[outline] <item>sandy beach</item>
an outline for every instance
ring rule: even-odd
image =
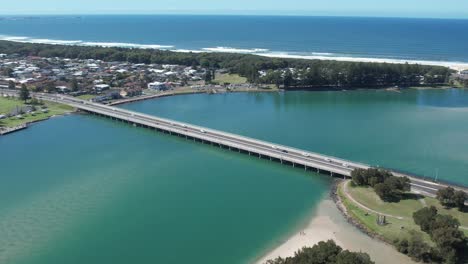
[[[277,247],[259,259],[256,263],[259,264],[264,263],[268,260],[277,258],[278,256],[283,257],[293,256],[296,251],[305,246],[310,247],[321,241],[332,239],[339,245],[345,249],[353,251],[362,251],[368,253],[375,262],[381,264],[390,264],[399,263],[403,264],[410,263],[415,263],[408,257],[396,251],[393,247],[375,239],[369,237],[347,222],[335,205],[335,203],[328,197],[321,202],[309,223]]]
[[[379,63],[400,64],[404,64],[406,63],[411,64],[415,64],[435,66],[440,66],[447,67],[456,71],[460,71],[468,69],[468,63],[464,62],[448,61],[441,61],[419,60],[391,59],[381,58],[376,58],[368,57],[370,58],[360,57],[329,56],[311,55],[298,55],[283,53],[255,53],[255,55],[266,56],[264,57],[280,58],[299,59],[322,60],[330,60],[352,62],[362,62]]]

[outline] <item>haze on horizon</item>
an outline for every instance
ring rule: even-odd
[[[44,15],[75,14],[79,15],[94,14],[169,14],[252,15],[282,15],[327,16],[360,16],[383,17],[447,18],[457,18],[468,19],[468,1],[460,0],[376,0],[330,0],[326,1],[312,0],[235,0],[205,0],[201,1],[191,0],[158,0],[154,1],[148,0],[77,0],[73,1],[53,0],[25,0],[21,1],[10,1],[3,3],[0,11],[0,15]]]

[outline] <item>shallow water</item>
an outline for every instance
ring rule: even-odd
[[[254,260],[305,222],[328,191],[330,178],[235,153],[93,116],[83,115],[69,115],[33,125],[29,129],[0,138],[0,164],[2,168],[0,190],[0,263],[117,263],[144,262],[173,263],[246,263]],[[467,90],[412,90],[401,93],[383,91],[258,93],[176,96],[130,104],[123,107],[232,132],[376,165],[380,165],[432,176],[438,168],[438,178],[467,185],[468,153]]]
[[[268,248],[273,238],[283,236],[307,217],[329,187],[329,178],[285,167],[239,154],[224,151],[211,147],[92,116],[72,115],[53,119],[34,125],[26,130],[0,138],[0,161],[2,169],[0,191],[0,263],[146,263],[150,262],[165,263],[246,263]]]
[[[126,105],[122,107],[188,122],[299,148],[378,166],[386,167],[405,171],[432,179],[442,180],[468,186],[468,90],[458,89],[434,90],[412,90],[400,92],[386,91],[310,92],[217,94],[213,95],[202,94],[172,97]]]

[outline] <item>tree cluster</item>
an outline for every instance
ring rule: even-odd
[[[292,257],[283,258],[279,258],[272,260],[267,261],[267,264],[371,264],[375,263],[372,261],[367,253],[357,252],[351,252],[347,250],[344,250],[333,241],[331,240],[325,241],[327,242],[322,241],[310,248],[305,247],[300,250]]]
[[[370,168],[368,169],[357,169],[353,170],[351,174],[353,183],[359,186],[368,186],[372,187],[378,196],[384,201],[390,202],[394,202],[399,201],[402,197],[403,193],[410,191],[410,182],[409,178],[405,177],[398,177],[394,176],[388,171],[382,169]]]
[[[423,208],[413,213],[413,219],[423,232],[428,233],[436,247],[432,248],[417,237],[411,237],[410,240],[403,240],[399,242],[397,247],[399,248],[401,252],[406,253],[417,260],[450,263],[462,263],[462,257],[467,248],[467,240],[463,232],[459,230],[460,223],[457,219],[449,215],[440,215],[434,206]],[[414,243],[418,244],[419,250],[412,250],[411,247]]]
[[[468,198],[468,196],[464,191],[460,190],[456,191],[455,189],[451,187],[446,187],[448,188],[439,189],[437,192],[436,197],[440,202],[442,205],[448,208],[452,208],[457,207],[462,212],[465,208],[465,202]]]
[[[97,59],[107,61],[124,61],[132,63],[174,64],[190,66],[200,66],[211,69],[223,68],[247,78],[250,83],[273,84],[287,88],[302,88],[313,89],[319,87],[354,88],[375,88],[395,86],[412,86],[446,84],[452,71],[446,67],[411,64],[397,64],[352,62],[279,58],[272,58],[249,54],[217,53],[186,53],[160,50],[107,47],[96,47],[23,43],[0,41],[0,52],[8,54],[16,54],[24,56],[57,57],[75,59]],[[260,76],[260,71],[266,71],[264,75]]]
[[[21,87],[19,95],[19,98],[25,102],[30,98],[30,93],[28,89],[25,84],[22,84]]]

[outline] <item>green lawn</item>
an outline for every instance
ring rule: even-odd
[[[375,193],[372,188],[360,187],[353,187],[348,184],[348,192],[357,202],[375,211],[386,214],[403,217],[403,219],[399,219],[386,217],[388,224],[384,226],[380,226],[376,224],[377,216],[375,213],[371,213],[356,204],[345,196],[343,192],[343,187],[342,183],[338,189],[338,193],[350,214],[372,231],[381,235],[390,242],[397,238],[408,237],[408,230],[414,230],[423,234],[424,239],[429,243],[432,243],[429,237],[426,233],[420,231],[420,228],[413,222],[412,213],[426,206],[435,205],[441,214],[448,214],[458,218],[462,226],[468,226],[468,213],[459,212],[457,209],[446,209],[434,198],[411,195],[397,203],[391,203],[383,202]],[[461,229],[464,233],[468,235],[468,230]],[[423,202],[419,200],[417,199],[423,199]]]
[[[217,82],[220,84],[228,83],[233,84],[242,84],[247,83],[247,78],[239,76],[238,74],[216,74],[216,78],[212,81]]]
[[[43,120],[55,115],[60,115],[69,112],[73,111],[73,108],[65,105],[54,103],[44,102],[45,106],[47,106],[48,112],[44,113],[40,110],[42,106],[36,106],[37,110],[34,115],[30,113],[22,115],[22,119],[15,117],[11,117],[0,120],[0,126],[11,127],[27,123]],[[0,97],[0,114],[7,114],[15,108],[25,106],[25,102],[12,98],[8,98]]]
[[[364,187],[353,187],[348,183],[348,191],[351,196],[357,201],[363,205],[381,213],[392,215],[399,216],[406,218],[411,218],[413,213],[414,212],[424,207],[423,203],[417,199],[422,197],[412,196],[408,199],[402,200],[398,203],[387,203],[382,201],[376,194],[372,188]]]
[[[367,228],[373,232],[382,236],[387,242],[392,243],[396,239],[408,238],[410,229],[422,234],[426,242],[432,243],[428,235],[420,231],[420,229],[414,222],[412,218],[397,219],[388,217],[386,218],[387,224],[383,226],[377,225],[377,215],[366,210],[356,205],[343,194],[342,185],[338,189],[338,194],[346,207],[350,215],[357,220]],[[364,204],[373,210],[381,212],[385,211],[385,206],[380,206],[374,207],[372,206],[378,203],[374,203],[369,205]],[[362,196],[368,196],[368,191],[364,188],[360,188],[363,192]],[[354,189],[352,197],[361,203],[361,200],[354,196]],[[389,209],[386,213],[393,212],[393,209]],[[349,187],[350,193],[353,188]]]
[[[92,99],[96,97],[96,95],[86,94],[82,95],[76,97],[83,100],[88,100]]]
[[[442,206],[437,199],[430,197],[420,196],[425,202],[416,199],[415,195],[410,195],[408,199],[404,199],[397,203],[387,203],[382,201],[375,193],[372,188],[360,187],[352,187],[349,184],[348,190],[351,196],[360,203],[376,211],[388,214],[400,216],[412,219],[412,213],[424,207],[424,203],[428,206],[432,205],[436,207],[440,214],[447,214],[456,217],[460,222],[462,226],[468,226],[468,213],[460,212],[457,208],[447,209]]]

